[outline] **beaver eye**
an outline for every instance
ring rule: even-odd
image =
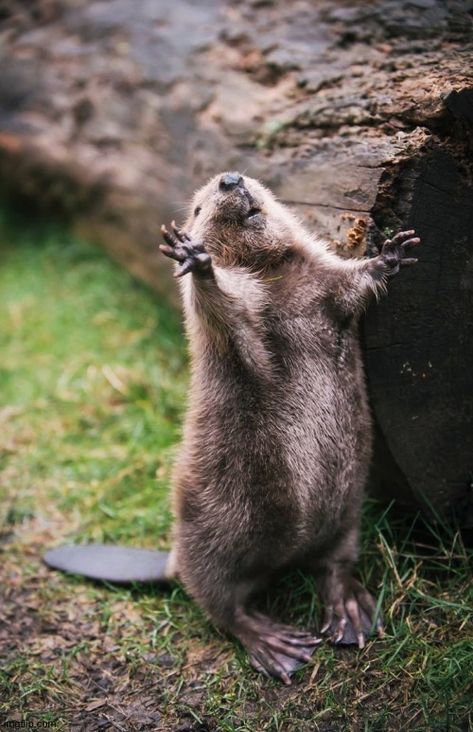
[[[256,207],[253,207],[247,212],[246,217],[247,219],[251,219],[257,216],[261,213],[261,208]]]
[[[194,211],[194,215],[196,218],[199,214],[201,210],[201,207],[199,206],[197,206]]]

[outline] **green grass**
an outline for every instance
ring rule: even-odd
[[[57,233],[38,243],[32,239],[3,245],[0,266],[1,309],[3,326],[0,335],[0,391],[6,419],[13,430],[13,454],[6,444],[5,460],[19,468],[17,490],[6,502],[9,517],[36,511],[42,500],[80,521],[82,539],[132,538],[154,542],[168,527],[167,493],[168,471],[178,433],[185,394],[185,358],[178,317],[106,260],[98,249],[62,239]],[[29,441],[29,448],[23,452],[20,464],[14,462],[15,444],[19,440]],[[39,479],[48,492],[31,490],[31,484]]]
[[[278,731],[321,730],[468,730],[473,672],[471,556],[453,530],[426,527],[371,504],[366,506],[360,576],[381,598],[387,626],[386,639],[369,644],[363,652],[322,647],[289,689],[253,673],[241,648],[217,632],[178,586],[168,592],[156,589],[105,587],[48,572],[39,559],[45,548],[66,540],[123,542],[134,546],[169,547],[170,541],[169,477],[185,406],[187,369],[180,317],[91,246],[55,232],[22,233],[4,227],[0,247],[0,543],[1,553],[0,585],[0,720],[48,721],[57,729],[117,729]],[[272,612],[289,621],[314,626],[321,612],[311,578],[297,574],[283,580],[264,601]]]

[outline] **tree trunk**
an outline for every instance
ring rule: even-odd
[[[238,168],[264,180],[345,257],[373,254],[386,232],[413,225],[424,240],[419,264],[391,283],[389,297],[368,312],[363,331],[368,379],[378,432],[374,481],[384,496],[392,495],[412,507],[430,505],[443,516],[455,509],[465,524],[472,520],[472,288],[472,184],[473,70],[471,2],[437,0],[325,2],[264,0],[134,3],[127,0],[42,0],[30,5],[18,1],[3,5],[0,93],[0,165],[3,191],[26,205],[65,212],[76,230],[100,243],[136,275],[172,297],[167,266],[155,249],[159,224],[175,214],[178,219],[195,186],[221,169]]]

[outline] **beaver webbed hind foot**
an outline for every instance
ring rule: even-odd
[[[377,609],[376,601],[372,596],[358,581],[351,577],[339,577],[333,575],[325,579],[322,591],[322,596],[325,602],[325,610],[324,623],[320,633],[329,636],[332,643],[343,645],[357,645],[360,649],[364,648],[366,640],[373,635],[374,629],[381,638],[385,632],[381,616]]]
[[[160,251],[166,256],[177,261],[180,265],[179,269],[175,272],[175,277],[181,277],[189,272],[204,275],[210,272],[211,268],[211,257],[206,251],[203,243],[190,237],[186,232],[176,227],[174,220],[171,224],[172,232],[168,231],[165,225],[161,225],[161,232],[166,244],[159,246]]]
[[[259,613],[250,613],[240,612],[237,616],[236,626],[234,632],[249,654],[251,664],[258,671],[268,676],[273,676],[281,680],[287,685],[291,684],[291,677],[301,666],[310,661],[313,652],[322,639],[295,628],[274,622],[267,617]]]

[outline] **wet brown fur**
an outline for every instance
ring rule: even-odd
[[[326,600],[349,576],[357,558],[360,509],[371,454],[372,428],[357,330],[359,317],[370,295],[378,295],[385,287],[385,267],[380,257],[370,260],[342,260],[305,229],[298,219],[256,180],[244,177],[244,192],[220,192],[218,176],[196,193],[185,229],[193,239],[201,240],[212,259],[213,271],[211,278],[194,273],[182,277],[181,284],[191,361],[191,385],[182,446],[174,475],[175,534],[169,574],[177,574],[191,595],[219,626],[235,634],[245,643],[248,605],[253,593],[265,586],[278,571],[293,565],[315,572]],[[244,217],[253,204],[262,210],[249,222]]]

